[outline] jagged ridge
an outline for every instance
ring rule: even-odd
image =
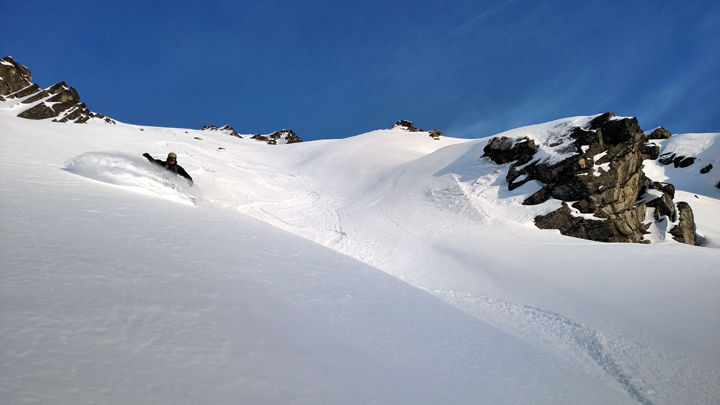
[[[251,139],[258,141],[264,142],[271,145],[282,144],[286,144],[302,142],[302,140],[292,129],[283,129],[266,135],[252,134]],[[230,125],[219,127],[215,125],[207,125],[202,127],[202,130],[207,131],[216,131],[242,139],[244,138]]]
[[[16,115],[22,118],[38,120],[52,118],[54,122],[64,122],[85,123],[94,118],[100,119],[109,124],[115,124],[114,120],[103,115],[91,112],[84,103],[80,101],[80,97],[75,88],[68,86],[63,80],[45,89],[41,89],[38,85],[32,83],[32,76],[30,70],[17,62],[12,57],[8,56],[0,60],[0,101],[16,99],[21,99],[19,104],[29,106]]]

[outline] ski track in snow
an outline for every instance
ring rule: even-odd
[[[628,375],[617,362],[611,352],[603,343],[604,338],[601,332],[592,329],[559,314],[528,306],[517,304],[487,296],[475,297],[468,295],[461,296],[452,291],[430,290],[430,292],[457,306],[465,308],[480,318],[488,320],[507,331],[541,346],[556,346],[560,353],[574,353],[576,359],[584,357],[589,359],[606,374],[616,381],[628,395],[645,405],[654,404],[646,395],[647,389],[642,388],[642,383]]]
[[[475,296],[448,291],[426,289],[431,293],[483,320],[490,322],[505,331],[541,347],[552,347],[554,352],[583,364],[591,364],[618,383],[627,394],[642,404],[649,405],[656,403],[681,403],[689,400],[681,395],[691,389],[700,403],[718,403],[719,398],[710,392],[716,392],[720,381],[720,373],[713,371],[706,374],[688,373],[692,368],[692,362],[684,357],[655,352],[650,347],[627,337],[613,337],[560,314],[527,305],[518,304],[488,296]],[[678,396],[673,398],[664,397],[653,400],[654,395],[669,389]],[[647,363],[656,365],[651,369],[647,368]]]
[[[702,397],[703,386],[712,386],[713,376],[686,376],[683,370],[688,361],[682,358],[666,359],[664,354],[655,353],[629,337],[614,337],[557,313],[530,306],[517,304],[487,296],[482,297],[462,296],[423,285],[410,283],[454,305],[466,310],[482,320],[488,321],[505,331],[542,347],[549,348],[560,356],[583,365],[592,364],[594,368],[614,380],[627,395],[644,405],[653,405],[653,397],[660,387],[655,388],[648,380],[686,388],[695,381],[695,392]],[[384,259],[376,257],[375,253],[365,254],[377,241],[363,241],[351,233],[346,233],[338,203],[332,196],[325,196],[317,185],[302,175],[285,173],[264,174],[256,168],[244,167],[244,177],[252,178],[273,197],[258,200],[246,205],[237,205],[238,211],[255,217],[298,235],[313,240],[382,270]],[[448,176],[453,181],[445,188],[426,188],[423,196],[441,210],[457,212],[482,223],[496,224],[507,221],[509,206],[522,200],[537,188],[533,181],[512,192],[506,190],[504,180],[507,168],[487,171],[487,165],[475,164]],[[367,205],[403,235],[419,240],[423,238],[392,217],[380,202],[381,198]],[[656,364],[662,364],[667,372],[670,368],[677,381],[663,381],[663,373],[642,369],[641,357],[654,359]],[[549,210],[546,206],[526,210],[511,218],[516,222],[529,222],[543,210]],[[286,187],[292,187],[293,191],[288,199],[276,198],[287,191]],[[306,221],[307,216],[315,217],[313,221]]]

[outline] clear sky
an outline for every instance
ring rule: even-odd
[[[520,126],[566,117],[612,111],[619,115],[637,116],[643,130],[661,125],[674,132],[720,132],[720,1],[406,1],[195,1],[24,1],[3,1],[0,34],[0,56],[9,55],[30,68],[35,83],[45,87],[62,80],[75,87],[91,110],[134,124],[189,128],[229,124],[242,133],[265,133],[284,128],[294,129],[303,140],[346,137],[389,126],[399,119],[409,119],[425,130],[438,128],[450,136],[477,138]]]

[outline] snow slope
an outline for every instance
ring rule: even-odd
[[[708,247],[692,247],[669,240],[646,245],[604,244],[569,238],[533,227],[532,218],[557,206],[557,201],[527,208],[518,204],[538,187],[533,181],[509,193],[504,181],[506,169],[480,157],[486,140],[440,139],[396,129],[377,131],[345,139],[272,146],[207,131],[100,124],[73,125],[15,119],[8,102],[0,104],[0,181],[3,237],[0,246],[1,363],[0,394],[10,403],[136,403],[436,403],[716,403],[720,401],[720,295],[720,249],[720,195],[675,185],[695,210],[698,230]],[[158,158],[173,150],[197,184],[191,188],[147,164],[140,155],[146,151]],[[588,118],[578,117],[513,131],[549,134],[548,129]]]

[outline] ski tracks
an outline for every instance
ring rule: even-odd
[[[700,403],[720,403],[720,373],[716,370],[705,369],[695,361],[679,354],[663,351],[656,340],[647,336],[613,336],[557,313],[526,305],[518,304],[488,296],[476,296],[444,290],[426,289],[427,291],[483,320],[490,322],[506,332],[537,345],[546,348],[566,359],[580,364],[590,372],[600,372],[616,382],[620,388],[639,403],[646,405],[661,404],[688,403],[688,398],[694,398]]]
[[[626,373],[603,343],[606,339],[599,331],[587,327],[578,322],[555,313],[525,305],[517,304],[487,296],[477,296],[457,294],[453,291],[431,290],[433,294],[460,307],[514,335],[543,347],[552,347],[553,351],[578,360],[583,364],[589,359],[594,366],[616,382],[630,396],[642,404],[647,405],[653,404],[641,382],[634,379]]]

